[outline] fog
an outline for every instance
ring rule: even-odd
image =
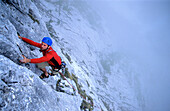
[[[102,18],[105,25],[108,29],[110,36],[112,46],[109,50],[117,51],[125,53],[133,58],[136,63],[138,63],[141,72],[140,79],[143,93],[145,97],[145,103],[146,105],[144,109],[146,111],[170,111],[170,104],[169,106],[170,100],[170,2],[161,0],[160,1],[156,0],[150,1],[152,0],[93,0],[87,0],[88,2],[93,8]]]

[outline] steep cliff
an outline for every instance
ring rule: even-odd
[[[1,10],[0,11],[0,76],[0,110],[13,110],[22,111],[26,110],[57,111],[99,110],[118,111],[132,111],[141,110],[135,93],[133,81],[129,82],[131,78],[125,73],[133,73],[127,68],[128,64],[125,57],[113,52],[112,55],[102,54],[102,51],[106,49],[109,44],[107,34],[99,19],[99,16],[92,11],[85,2],[74,0],[69,1],[65,0],[42,0],[44,1],[36,0],[2,0],[0,3]],[[21,53],[17,45],[18,43],[26,57],[31,58],[37,58],[42,56],[38,49],[22,41],[18,37],[18,35],[25,37],[37,42],[41,42],[41,39],[45,36],[51,37],[53,41],[52,47],[67,64],[65,76],[68,80],[76,89],[75,92],[64,78],[58,74],[42,80],[38,77],[42,72],[37,68],[35,64],[27,63],[29,64],[22,64],[17,60],[22,58]],[[79,92],[84,97],[81,97],[78,93]],[[86,97],[86,102],[82,99]],[[107,61],[109,57],[111,60]]]

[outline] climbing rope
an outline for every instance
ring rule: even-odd
[[[101,109],[101,111],[103,110],[98,106],[94,106],[94,104],[93,103],[89,103],[84,96],[81,95],[79,91],[74,88],[74,87],[66,78],[60,71],[58,71],[61,76],[62,74],[62,76],[70,85],[74,90],[75,91],[88,103],[92,105],[93,107],[97,107],[97,108]]]

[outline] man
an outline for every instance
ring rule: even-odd
[[[50,73],[48,74],[45,67],[48,66],[50,66],[54,69],[52,70],[57,69],[61,69],[61,59],[58,55],[53,49],[51,46],[52,45],[52,41],[49,37],[45,37],[42,39],[42,43],[38,43],[26,38],[19,36],[18,35],[19,39],[21,39],[29,44],[40,48],[40,50],[43,54],[43,57],[33,59],[29,59],[24,56],[23,55],[24,59],[20,60],[23,63],[37,63],[38,68],[39,68],[44,72],[40,77],[41,79],[46,78],[50,77],[49,76]]]

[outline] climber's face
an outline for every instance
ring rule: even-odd
[[[49,47],[48,46],[46,43],[42,42],[41,45],[41,50],[45,50]]]

